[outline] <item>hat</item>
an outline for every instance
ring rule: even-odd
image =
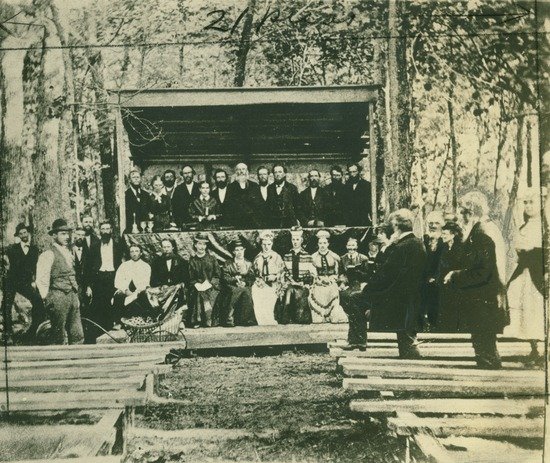
[[[232,241],[230,245],[230,248],[233,252],[237,247],[241,247],[245,248],[245,246],[241,239],[236,239]]]
[[[55,233],[62,231],[72,231],[72,228],[68,226],[67,221],[64,219],[59,218],[59,219],[54,220],[54,221],[51,228],[48,233],[52,235]]]
[[[326,230],[319,230],[316,235],[316,236],[318,239],[325,238],[328,240],[330,237],[330,233]]]
[[[194,236],[194,242],[203,242],[207,243],[210,241],[209,236],[208,234],[204,233],[198,233],[198,234]]]
[[[301,227],[293,226],[290,231],[291,237],[302,237],[303,235],[303,230]]]
[[[261,232],[260,231],[259,238],[262,241],[267,239],[269,240],[273,240],[274,238],[274,233],[268,230],[266,230]]]
[[[30,225],[26,225],[25,223],[19,223],[16,227],[15,231],[14,236],[18,236],[20,231],[24,229],[28,231],[29,233],[31,230],[31,229]]]

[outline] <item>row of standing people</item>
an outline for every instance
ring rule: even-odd
[[[348,165],[348,181],[343,184],[343,170],[338,166],[332,166],[330,171],[331,181],[327,186],[321,186],[321,172],[315,168],[308,172],[308,187],[299,193],[296,186],[287,180],[287,170],[284,165],[276,164],[270,169],[275,181],[269,185],[269,169],[263,166],[257,169],[258,183],[250,180],[247,164],[239,163],[235,169],[235,180],[229,184],[228,172],[218,168],[213,175],[215,190],[208,181],[196,182],[194,168],[188,164],[182,168],[183,183],[177,184],[175,171],[167,169],[162,176],[156,175],[151,182],[152,192],[144,191],[140,172],[135,170],[130,173],[130,182],[125,194],[126,214],[126,233],[144,231],[150,222],[154,231],[200,223],[201,228],[208,228],[219,225],[240,229],[263,228],[288,228],[298,225],[305,227],[320,227],[337,225],[362,226],[371,224],[371,187],[369,182],[361,178],[361,166],[357,164]]]

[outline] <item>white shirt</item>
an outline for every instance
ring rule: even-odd
[[[310,190],[311,192],[311,196],[314,201],[316,195],[317,187],[311,187]]]
[[[358,184],[359,183],[355,183],[352,185],[352,189],[355,191]]]
[[[140,201],[140,195],[141,189],[136,187],[132,185],[130,185],[131,190],[136,198],[139,203]]]
[[[55,258],[53,250],[45,250],[39,257],[37,262],[36,281],[37,287],[42,298],[45,299],[49,292],[51,269]],[[72,269],[73,265],[73,257],[69,249],[54,242],[53,245],[59,250],[66,260],[67,263]]]
[[[101,243],[100,249],[101,255],[101,266],[99,270],[103,272],[108,271],[115,271],[114,265],[113,246],[113,241],[112,239],[107,243]]]
[[[268,191],[268,187],[267,185],[265,186],[260,186],[260,188],[261,194],[265,202],[266,200],[267,202]]]
[[[284,181],[279,185],[276,184],[276,191],[278,195],[280,195],[283,187],[284,187],[285,182]]]
[[[22,249],[23,254],[26,255],[28,254],[30,247],[30,243],[25,243],[21,242],[20,244]]]
[[[75,246],[73,249],[74,249],[74,252],[79,261],[83,260],[82,259],[82,247]]]
[[[137,292],[145,289],[150,285],[151,269],[150,265],[141,259],[137,261],[130,260],[122,263],[116,272],[114,284],[116,289],[123,291],[128,290],[131,282],[133,282]]]
[[[187,182],[185,185],[188,191],[190,196],[192,196],[193,188],[194,185],[192,181],[191,183],[187,184]]]
[[[170,271],[172,266],[172,259],[168,259],[170,260],[166,260],[166,264],[168,271]]]
[[[86,241],[88,249],[91,247],[91,236],[89,235],[87,235],[85,239],[86,239]]]
[[[227,189],[228,188],[218,188],[218,195],[220,202],[221,203],[223,204],[225,200]]]

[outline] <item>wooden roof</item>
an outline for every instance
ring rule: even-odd
[[[346,86],[339,87],[230,88],[226,89],[183,89],[123,90],[112,93],[111,102],[120,105],[124,126],[128,134],[132,155],[136,161],[149,162],[188,161],[236,162],[242,160],[303,160],[320,159],[335,160],[360,158],[368,142],[368,126],[369,103],[376,99],[376,86]]]

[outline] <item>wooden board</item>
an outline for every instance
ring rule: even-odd
[[[339,357],[336,363],[341,366],[350,365],[360,365],[366,368],[370,366],[377,367],[388,365],[409,367],[414,366],[424,366],[428,365],[432,367],[445,368],[477,368],[475,360],[443,359],[403,359],[395,358],[390,360],[385,358],[367,357]],[[518,362],[503,362],[503,369],[508,370],[525,369],[525,365]]]
[[[344,378],[343,383],[344,389],[359,391],[373,391],[390,390],[396,392],[401,392],[405,391],[423,394],[430,392],[445,393],[484,394],[506,394],[508,397],[516,395],[538,395],[543,396],[545,388],[544,381],[540,382],[513,382],[499,383],[494,381],[472,380],[451,380],[417,379],[373,378],[369,379],[351,378]]]
[[[137,389],[143,385],[145,376],[142,374],[132,376],[119,378],[99,378],[55,379],[37,379],[13,381],[9,382],[9,392],[28,391],[45,392],[49,391],[62,392],[95,391],[118,390],[129,388]],[[6,391],[5,385],[1,385],[0,391]]]
[[[391,414],[400,412],[423,413],[446,414],[483,414],[524,415],[532,413],[536,414],[544,412],[544,399],[479,399],[475,398],[455,399],[446,398],[444,399],[413,399],[391,400],[352,400],[350,403],[350,409],[355,412],[368,414],[371,413],[380,413]]]
[[[60,367],[67,368],[75,368],[75,369],[108,364],[117,369],[119,364],[123,364],[132,363],[138,361],[145,363],[158,364],[164,361],[164,355],[153,354],[151,355],[146,354],[142,355],[135,355],[112,358],[85,358],[79,359],[53,360],[25,361],[21,360],[8,363],[8,375],[11,370],[27,368],[37,369],[48,368],[56,368]]]
[[[437,436],[455,435],[466,436],[514,437],[525,438],[543,438],[543,418],[485,417],[464,417],[424,418],[407,416],[406,418],[388,418],[388,428],[399,435],[414,435],[420,432],[428,431]]]

